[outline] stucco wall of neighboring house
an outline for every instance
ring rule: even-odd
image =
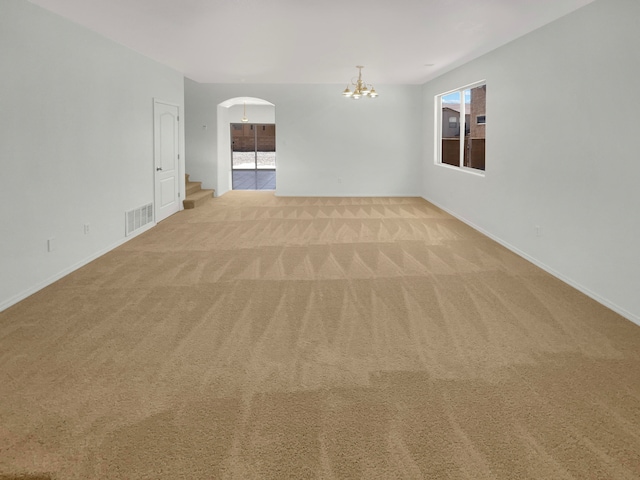
[[[471,89],[470,112],[470,116],[469,120],[470,126],[469,133],[470,137],[474,139],[481,138],[485,138],[485,124],[478,124],[478,116],[482,115],[486,117],[486,85],[482,85]]]

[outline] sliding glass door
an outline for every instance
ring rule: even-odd
[[[245,124],[231,124],[232,163],[233,189],[275,189],[275,172],[276,166],[275,153],[275,124],[253,124],[247,123]]]

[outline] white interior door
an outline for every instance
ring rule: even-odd
[[[158,222],[179,211],[180,207],[179,188],[179,107],[177,106],[154,101],[154,155],[155,177],[155,220]]]

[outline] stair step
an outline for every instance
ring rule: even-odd
[[[201,190],[201,186],[202,182],[191,182],[187,181],[186,186],[186,195],[187,197],[192,194],[197,192],[197,191]]]
[[[208,200],[214,196],[214,190],[204,189],[192,194],[187,196],[183,202],[184,209],[192,209],[200,205]]]

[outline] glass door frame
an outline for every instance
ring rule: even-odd
[[[276,123],[230,123],[230,151],[232,190],[236,188],[234,172],[256,172],[274,172],[277,170],[275,157],[276,149]],[[253,142],[246,142],[253,145],[253,162],[241,163],[244,159],[236,159],[236,153],[250,153],[250,149],[245,152],[244,140],[239,140],[245,138],[249,139],[253,136]],[[259,153],[273,154],[273,158],[261,158]],[[269,129],[265,135],[260,135],[257,128],[262,126],[262,130]],[[253,135],[245,135],[245,126],[249,126]],[[234,132],[241,129],[242,134],[235,136]],[[236,140],[241,142],[240,146],[236,147]],[[237,164],[246,166],[238,168]],[[259,163],[265,164],[267,166],[260,166]],[[260,138],[266,139],[261,142]]]

